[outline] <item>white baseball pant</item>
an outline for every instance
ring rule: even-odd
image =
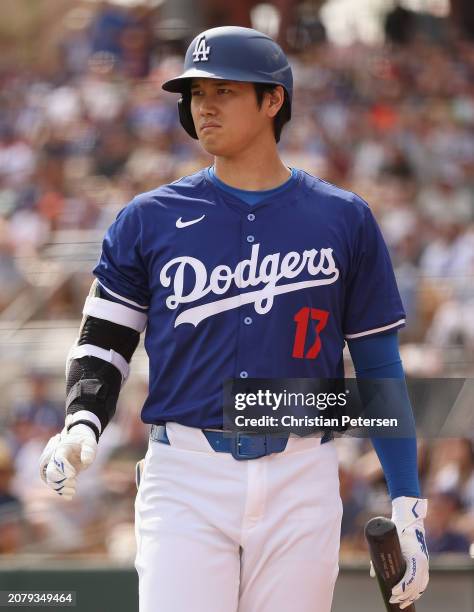
[[[135,506],[135,526],[137,542],[136,568],[139,578],[140,612],[286,612],[329,612],[337,575],[342,505],[340,497],[335,443],[320,444],[320,439],[291,437],[284,452],[252,460],[236,461],[230,454],[214,452],[201,430],[168,423],[167,432],[171,446],[150,440]]]

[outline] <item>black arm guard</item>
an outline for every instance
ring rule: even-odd
[[[112,349],[118,353],[120,353],[129,363],[139,341],[139,333],[131,328],[91,316],[87,316],[81,330],[78,345],[91,344],[108,350]]]
[[[95,414],[100,419],[102,432],[115,413],[116,406],[121,386],[121,374],[114,366],[98,358],[87,356],[72,361],[69,370],[66,385],[67,396],[66,414],[73,414],[81,410],[87,410]]]
[[[81,410],[86,410],[92,412],[99,418],[103,431],[114,414],[122,382],[121,372],[113,365],[97,357],[85,356],[71,361],[68,372],[66,384],[67,399],[66,404],[66,414],[73,414]],[[107,350],[111,349],[120,354],[129,363],[139,341],[139,333],[133,329],[105,320],[87,316],[82,327],[77,345],[91,344]]]

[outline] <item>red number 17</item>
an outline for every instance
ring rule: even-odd
[[[302,307],[294,317],[294,320],[297,324],[292,356],[295,358],[300,358],[315,359],[319,353],[322,345],[320,337],[320,333],[326,326],[329,316],[328,311],[306,307]],[[315,326],[316,338],[313,344],[305,354],[305,343],[310,319],[317,322]]]

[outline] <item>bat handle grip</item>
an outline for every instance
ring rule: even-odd
[[[373,565],[387,612],[400,612],[399,604],[393,604],[389,602],[391,595],[392,589],[402,579],[406,569],[406,565],[405,560],[402,554],[399,540],[395,524],[390,520],[383,517],[376,517],[368,522],[365,529],[365,533],[369,546],[370,553]],[[414,604],[412,604],[403,610],[405,612],[416,612]]]

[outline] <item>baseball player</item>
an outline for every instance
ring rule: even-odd
[[[75,493],[77,474],[93,462],[100,436],[114,414],[119,391],[128,378],[131,358],[145,327],[145,346],[149,359],[149,393],[142,411],[142,419],[152,427],[136,502],[137,569],[141,612],[317,612],[329,612],[337,573],[341,516],[336,449],[330,435],[272,437],[250,432],[230,434],[223,430],[222,387],[225,379],[343,377],[343,346],[348,343],[358,377],[404,379],[396,336],[406,319],[384,241],[367,204],[359,197],[283,163],[276,148],[282,128],[291,119],[292,72],[285,54],[271,38],[252,29],[224,26],[203,32],[193,40],[186,54],[183,74],[164,83],[163,89],[180,94],[178,107],[181,126],[215,158],[213,166],[138,196],[124,208],[106,234],[90,293],[85,302],[79,336],[68,357],[65,429],[49,441],[41,459],[41,474],[46,483],[66,499]],[[428,563],[423,524],[427,503],[420,495],[417,472],[415,432],[407,393],[397,397],[397,408],[410,415],[412,432],[403,439],[373,438],[388,484],[407,569],[404,579],[393,589],[392,601],[403,609],[419,597],[428,583]]]

